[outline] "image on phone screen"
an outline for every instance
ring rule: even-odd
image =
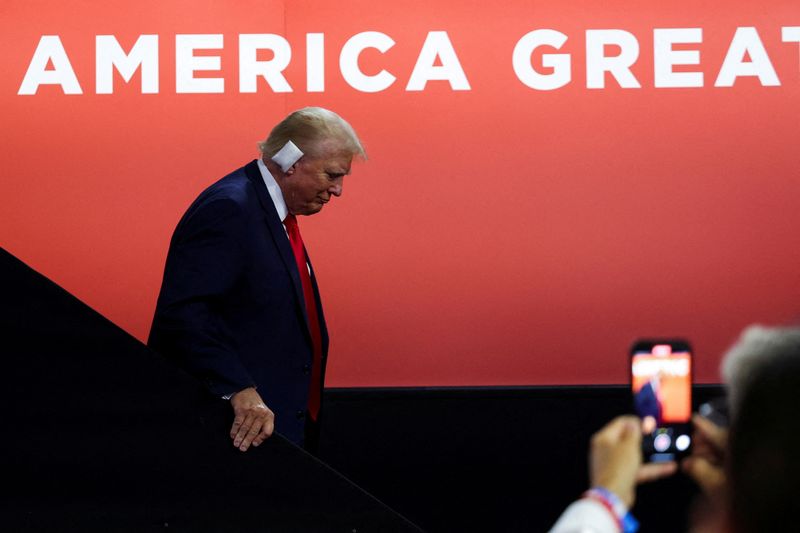
[[[692,408],[692,353],[688,342],[681,340],[642,340],[635,343],[631,350],[631,389],[635,411],[640,418],[651,417],[655,422],[655,430],[643,437],[643,449],[646,461],[665,461],[674,460],[688,453],[691,445],[690,423]]]

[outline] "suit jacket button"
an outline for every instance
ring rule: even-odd
[[[311,367],[312,366],[308,364],[304,364],[303,367],[303,374],[307,375],[310,374]]]
[[[298,419],[303,419],[305,416],[305,411],[303,410],[298,410],[296,413],[297,420]]]

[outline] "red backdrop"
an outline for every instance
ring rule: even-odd
[[[330,107],[348,119],[361,135],[371,160],[356,165],[343,194],[319,215],[300,221],[320,278],[332,339],[328,386],[496,385],[618,383],[627,381],[627,348],[634,337],[687,336],[695,346],[697,379],[716,382],[719,355],[744,325],[756,321],[772,323],[795,319],[800,303],[800,251],[794,233],[800,226],[800,174],[797,157],[800,85],[799,6],[796,1],[728,2],[722,6],[680,0],[668,3],[563,1],[469,2],[412,0],[396,4],[361,1],[208,1],[72,2],[6,0],[0,10],[2,126],[0,144],[3,165],[0,244],[137,337],[147,338],[171,231],[188,204],[206,185],[258,155],[254,145],[289,111],[309,104]],[[96,94],[95,37],[112,34],[127,52],[141,35],[158,35],[158,94],[142,94],[140,68],[128,83],[115,73],[113,94]],[[259,78],[255,94],[239,92],[239,34],[277,34],[291,45],[292,60],[283,73],[293,92],[277,92]],[[608,73],[603,88],[587,88],[587,30],[623,29],[637,40],[640,54],[630,70],[641,88],[624,88]],[[547,75],[543,54],[571,54],[571,82],[554,90],[531,89],[516,76],[511,57],[520,38],[535,29],[554,29],[568,37],[560,50],[545,46],[532,53],[531,67]],[[220,57],[221,70],[194,74],[225,79],[223,94],[176,93],[176,34],[222,34],[224,47],[194,54]],[[674,72],[703,72],[703,87],[656,88],[653,35],[656,28],[702,28],[701,43],[673,45],[674,50],[699,50],[699,65],[675,65]],[[427,36],[432,31],[446,32],[470,88],[455,91],[449,81],[430,80],[420,92],[405,88]],[[34,94],[19,94],[41,36],[58,35],[83,94],[66,94],[61,84],[40,84]],[[384,53],[370,48],[360,54],[359,69],[369,76],[387,70],[397,80],[385,90],[369,93],[351,87],[339,69],[339,53],[350,37],[366,31],[382,32],[396,43]],[[738,28],[754,28],[780,84],[755,75],[738,75],[731,87],[714,86]],[[325,34],[325,88],[321,93],[306,90],[306,36],[309,32]],[[765,66],[758,50],[749,48],[738,64],[753,62]],[[605,55],[619,55],[621,47],[610,45]],[[269,61],[272,53],[261,51],[258,60]]]

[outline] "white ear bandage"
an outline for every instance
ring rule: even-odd
[[[281,170],[285,173],[305,154],[290,140],[270,159],[280,166]]]

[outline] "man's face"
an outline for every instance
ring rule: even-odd
[[[292,173],[284,177],[279,183],[287,206],[290,213],[296,215],[311,215],[319,212],[330,199],[332,195],[339,197],[342,193],[344,176],[349,174],[352,159],[352,155],[344,153],[336,146],[331,145],[322,151],[320,157],[314,158],[302,157],[296,164]]]

